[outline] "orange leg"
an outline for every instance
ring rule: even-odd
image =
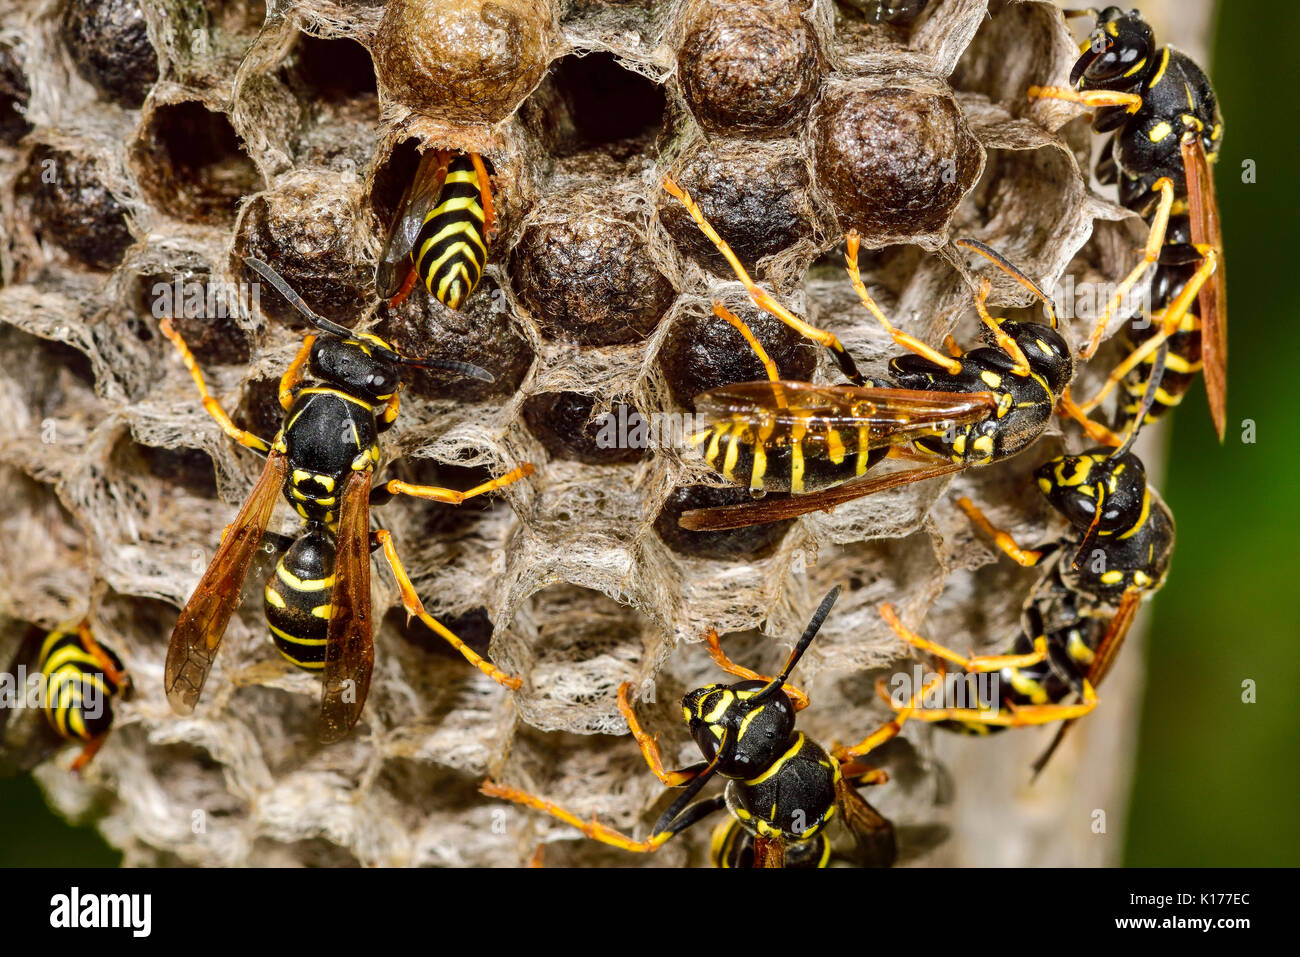
[[[836,747],[832,748],[832,754],[842,767],[854,764],[860,758],[899,734],[907,720],[914,715],[925,696],[944,680],[944,674],[940,673],[913,694],[907,705],[897,710],[894,718],[883,724],[856,745],[850,748]],[[877,685],[877,691],[883,691],[883,679]]]
[[[686,770],[670,772],[666,771],[657,744],[657,739],[643,731],[627,697],[627,692],[632,686],[632,682],[623,682],[618,689],[618,701],[619,709],[627,722],[649,768],[661,782],[670,787],[679,787],[694,779],[699,772]]]
[[[653,852],[673,836],[674,831],[664,831],[644,841],[637,841],[614,829],[602,824],[593,816],[590,821],[584,821],[569,811],[550,801],[522,790],[501,785],[491,780],[486,780],[479,789],[486,796],[504,799],[545,812],[577,829],[590,838],[612,846],[639,853]]]
[[[773,677],[760,674],[731,661],[722,650],[719,643],[719,637],[715,629],[710,629],[705,636],[705,641],[714,662],[723,670],[742,679],[772,682]],[[810,700],[806,693],[787,682],[782,688],[791,700],[792,706],[796,712],[808,707]]]
[[[479,181],[481,203],[485,214],[484,225],[484,237],[490,239],[495,223],[494,205],[490,180],[484,164],[480,155],[476,153],[470,153],[470,157]]]
[[[1073,419],[1079,424],[1093,441],[1114,447],[1118,447],[1123,444],[1123,439],[1118,435],[1108,428],[1096,422],[1089,417],[1086,410],[1074,402],[1069,386],[1065,388],[1059,401],[1057,411],[1059,415]]]
[[[984,656],[963,656],[916,633],[904,625],[891,604],[886,603],[879,607],[880,614],[899,637],[912,646],[960,666],[968,672],[985,672],[996,671],[1006,667],[1029,667],[1040,663],[1048,657],[1046,637],[1040,636],[1035,639],[1033,653]]]
[[[114,663],[111,658],[95,640],[87,622],[84,620],[77,625],[79,637],[85,648],[99,664],[105,677],[120,687],[130,683],[130,678],[126,671],[118,668]]]
[[[1087,344],[1079,354],[1081,359],[1090,359],[1100,346],[1105,331],[1115,313],[1119,310],[1135,284],[1157,262],[1166,237],[1167,228],[1174,199],[1174,188],[1171,178],[1163,177],[1155,183],[1153,189],[1161,192],[1161,199],[1149,231],[1142,261],[1120,282],[1102,314],[1097,320]]]
[[[383,548],[384,555],[398,583],[403,605],[409,616],[417,617],[464,656],[466,660],[502,686],[515,690],[521,687],[523,679],[509,675],[481,657],[457,636],[439,622],[425,610],[397,554],[389,531],[381,529],[375,533]]]
[[[1108,91],[1078,91],[1067,87],[1051,86],[1030,86],[1027,92],[1029,99],[1056,99],[1078,103],[1092,109],[1104,107],[1124,107],[1130,113],[1135,113],[1141,108],[1143,101],[1142,97],[1134,94]]]
[[[922,709],[910,715],[911,719],[929,722],[947,721],[966,722],[1007,727],[1022,727],[1039,725],[1059,721],[1070,721],[1086,715],[1096,706],[1098,699],[1091,683],[1084,681],[1081,701],[1076,704],[1060,704],[1017,706],[1009,703],[1005,710],[991,709],[987,710],[955,708],[933,709]]]
[[[72,772],[79,773],[84,767],[88,765],[100,749],[107,738],[107,731],[89,741],[69,767]]]
[[[777,367],[764,348],[758,341],[746,323],[730,311],[720,301],[713,301],[713,311],[715,315],[725,320],[740,332],[766,370],[769,381],[774,382],[780,381],[780,377]]]
[[[402,284],[394,295],[387,300],[386,305],[390,311],[396,311],[414,289],[418,279],[418,271],[413,260]]]
[[[530,463],[525,463],[515,469],[467,491],[460,491],[438,487],[417,485],[394,479],[385,483],[384,488],[392,494],[403,494],[427,500],[432,500],[454,505],[459,505],[470,498],[508,486],[532,474],[535,467]]]
[[[1172,335],[1180,329],[1202,287],[1218,267],[1218,252],[1209,246],[1197,246],[1203,258],[1196,272],[1166,309],[1159,321],[1162,328],[1158,333],[1145,341],[1112,371],[1098,393],[1079,407],[1085,411],[1096,408],[1106,397],[1130,372],[1151,355]]]
[[[1023,567],[1035,567],[1043,558],[1043,551],[1022,548],[1010,534],[996,527],[970,499],[963,497],[957,500],[957,504],[966,514],[972,522],[994,541],[998,548]]]
[[[303,368],[309,358],[312,346],[316,339],[316,335],[306,335],[298,352],[280,379],[278,395],[280,404],[285,411],[289,410],[293,401],[293,390],[303,379]]]
[[[160,320],[160,329],[176,348],[200,393],[204,408],[228,436],[242,445],[264,453],[271,451],[269,443],[255,435],[236,426],[215,398],[210,395],[203,376],[195,358],[183,338],[174,328],[169,318]]]
[[[754,283],[736,255],[705,217],[693,199],[668,175],[663,182],[663,188],[679,201],[695,221],[698,227],[723,255],[758,307],[773,315],[800,334],[830,350],[837,363],[846,376],[856,384],[861,384],[863,380],[853,361],[839,340],[833,333],[813,326],[792,313]]]
[[[1023,377],[1029,375],[1030,369],[1028,361],[1020,347],[1011,336],[1004,331],[1000,323],[989,314],[986,304],[991,288],[991,282],[986,278],[981,280],[980,287],[975,299],[976,308],[982,322],[990,329],[998,344],[1013,360],[1012,374]]]
[[[954,376],[962,371],[961,363],[951,356],[945,356],[920,340],[896,328],[883,313],[868,292],[861,278],[858,261],[860,238],[856,232],[850,232],[846,237],[846,267],[851,281],[863,305],[898,345],[942,367]]]

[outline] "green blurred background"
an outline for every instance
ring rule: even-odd
[[[1226,138],[1217,178],[1232,289],[1229,430],[1223,447],[1215,441],[1199,384],[1176,415],[1164,494],[1178,518],[1178,545],[1170,581],[1154,602],[1146,691],[1125,863],[1145,866],[1300,865],[1300,763],[1300,657],[1295,646],[1300,628],[1300,486],[1294,485],[1300,453],[1300,331],[1291,326],[1300,310],[1300,181],[1300,112],[1295,51],[1300,48],[1300,5],[1290,0],[1220,0],[1211,70],[1226,120]],[[120,857],[89,828],[73,828],[49,812],[35,783],[28,778],[0,782],[0,865],[112,866]],[[1241,183],[1242,163],[1256,163],[1257,183]],[[1242,682],[1256,683],[1256,704],[1242,703]],[[1242,443],[1243,420],[1254,421],[1256,442]]]

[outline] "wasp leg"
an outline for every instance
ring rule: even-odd
[[[954,375],[961,372],[962,366],[954,357],[946,356],[914,337],[896,328],[883,313],[868,292],[861,278],[858,261],[860,238],[854,230],[846,235],[846,267],[851,281],[862,304],[881,325],[898,345],[934,363]]]
[[[594,816],[588,821],[584,821],[569,811],[551,801],[522,790],[501,785],[489,779],[481,785],[480,792],[488,796],[507,800],[545,812],[577,829],[590,838],[621,849],[638,853],[652,853],[678,833],[724,806],[724,799],[720,797],[701,801],[684,810],[668,827],[657,831],[644,841],[638,841],[599,822]]]
[[[515,690],[521,687],[523,679],[509,675],[477,654],[457,636],[439,622],[425,610],[398,556],[390,534],[387,530],[380,529],[373,534],[373,539],[381,545],[386,559],[397,581],[403,604],[408,616],[417,617],[433,631],[459,651],[466,660],[502,686]]]
[[[90,740],[69,767],[72,772],[80,772],[94,757],[107,739],[108,733],[106,732]]]
[[[888,772],[883,769],[870,767],[851,760],[849,762],[841,765],[841,772],[845,779],[849,780],[854,787],[876,786],[888,783],[889,779]]]
[[[998,548],[1023,567],[1034,567],[1041,561],[1046,553],[1045,548],[1026,549],[1019,545],[1010,534],[996,527],[970,499],[964,497],[957,499],[957,504],[973,523],[992,539]]]
[[[769,381],[776,382],[781,379],[777,367],[764,348],[758,341],[746,323],[730,311],[720,301],[713,301],[713,313],[728,322],[741,334],[764,367]]]
[[[1028,99],[1056,99],[1078,103],[1093,109],[1107,107],[1124,107],[1130,113],[1135,113],[1142,107],[1143,99],[1139,95],[1120,92],[1098,90],[1090,91],[1078,91],[1068,87],[1050,86],[1030,86],[1027,92]]]
[[[236,426],[215,398],[210,395],[203,376],[193,355],[183,338],[174,328],[169,319],[164,318],[160,322],[160,328],[163,333],[175,346],[200,393],[204,408],[228,436],[242,445],[263,453],[270,452],[270,444],[257,436]]]
[[[1008,701],[1006,708],[997,710],[987,710],[956,708],[932,709],[921,709],[910,715],[911,719],[929,722],[944,721],[965,722],[1006,727],[1025,727],[1061,721],[1070,721],[1088,714],[1099,702],[1091,682],[1083,681],[1082,700],[1076,704],[1059,704],[1018,706]]]
[[[1118,447],[1123,444],[1123,439],[1109,428],[1091,419],[1084,408],[1080,407],[1072,397],[1068,386],[1063,392],[1058,404],[1058,414],[1075,420],[1092,440],[1113,447]]]
[[[934,688],[945,679],[941,672],[912,695],[907,705],[900,707],[895,706],[884,688],[884,680],[877,681],[877,690],[896,710],[894,717],[883,724],[856,745],[846,748],[837,745],[832,748],[832,755],[842,767],[855,765],[857,759],[869,753],[900,733],[904,724],[918,712],[919,705]]]
[[[981,320],[993,334],[999,347],[1010,356],[1013,361],[1012,374],[1018,376],[1027,376],[1030,372],[1028,360],[1019,346],[1011,336],[1004,331],[1000,323],[989,314],[986,303],[991,289],[991,282],[986,278],[980,280],[980,287],[975,299],[976,308]]]
[[[481,156],[476,153],[470,153],[470,159],[478,177],[480,193],[480,200],[484,214],[483,232],[485,239],[490,239],[495,225],[494,207],[490,180]]]
[[[1169,337],[1179,330],[1201,288],[1218,268],[1218,252],[1209,246],[1197,246],[1202,255],[1201,264],[1191,278],[1159,318],[1161,328],[1158,333],[1145,341],[1111,372],[1106,381],[1096,394],[1079,407],[1085,411],[1089,411],[1097,407],[1106,397],[1128,374],[1148,357],[1156,352]]]
[[[679,787],[694,779],[705,768],[703,764],[693,767],[671,772],[666,771],[657,744],[657,739],[647,733],[642,729],[627,697],[627,692],[632,686],[632,682],[625,682],[620,685],[618,692],[618,701],[619,709],[627,722],[649,768],[661,782],[670,787]]]
[[[386,301],[385,306],[391,312],[396,311],[417,285],[418,271],[413,261],[402,284],[394,295]]]
[[[1135,284],[1157,262],[1166,237],[1168,223],[1174,199],[1174,187],[1171,178],[1163,177],[1154,184],[1153,189],[1161,192],[1161,198],[1150,227],[1142,261],[1118,284],[1101,316],[1097,320],[1087,344],[1079,354],[1080,358],[1086,360],[1091,358],[1100,346],[1105,331],[1112,317],[1119,309]]]
[[[460,491],[432,486],[415,485],[396,479],[386,482],[381,488],[389,494],[403,494],[423,499],[458,505],[470,498],[508,486],[532,474],[534,467],[530,462],[524,464],[498,477],[466,491]]]
[[[105,677],[119,687],[129,683],[129,677],[126,671],[118,668],[113,662],[111,658],[95,640],[87,622],[83,620],[77,626],[78,633],[83,645],[100,666]]]
[[[916,633],[904,625],[891,604],[880,605],[879,612],[893,631],[909,645],[958,665],[968,672],[987,672],[1000,670],[1005,667],[1022,668],[1039,664],[1048,657],[1046,636],[1040,636],[1034,640],[1034,649],[1032,653],[983,656],[963,656]]]
[[[722,650],[719,643],[719,637],[715,629],[710,629],[705,636],[705,641],[712,659],[721,669],[733,675],[749,680],[756,680],[770,683],[775,678],[763,675],[731,661]],[[786,682],[782,687],[791,700],[792,706],[796,712],[808,707],[811,702],[808,694]]]
[[[758,307],[771,314],[805,337],[828,349],[844,375],[855,385],[862,385],[865,381],[839,339],[831,332],[813,326],[796,316],[759,287],[751,278],[730,247],[707,220],[693,199],[668,175],[663,182],[663,187],[683,205],[701,230],[725,258]]]
[[[961,358],[965,353],[952,334],[947,334],[944,338],[944,346],[953,358]]]
[[[307,335],[304,339],[298,352],[280,379],[278,394],[279,401],[282,407],[287,412],[290,408],[294,399],[293,391],[301,382],[303,378],[302,370],[309,357],[312,346],[316,339],[316,335]]]

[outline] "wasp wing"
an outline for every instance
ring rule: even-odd
[[[1192,243],[1211,246],[1218,255],[1217,269],[1199,292],[1198,300],[1201,328],[1203,372],[1213,422],[1221,442],[1226,429],[1227,358],[1227,328],[1226,279],[1222,230],[1212,168],[1199,136],[1190,136],[1182,142],[1182,156],[1187,188]]]
[[[720,507],[686,510],[679,518],[679,527],[696,531],[726,530],[779,521],[821,510],[827,511],[852,500],[900,486],[943,476],[963,470],[966,466],[948,461],[938,465],[907,469],[876,477],[865,477],[812,494],[782,499],[773,499]]]
[[[164,678],[166,695],[174,711],[180,714],[190,714],[196,705],[229,621],[240,602],[243,584],[261,541],[288,472],[287,458],[283,453],[270,452],[262,473],[234,521],[227,529],[220,545],[189,601],[181,612],[171,636],[165,666]]]
[[[992,393],[960,393],[841,385],[825,386],[793,381],[756,381],[729,385],[706,392],[695,398],[696,412],[711,424],[726,421],[740,421],[761,432],[765,443],[776,446],[799,438],[806,445],[827,442],[828,430],[867,430],[869,447],[901,444],[927,436],[941,434],[954,426],[972,423],[995,413],[997,402]]]
[[[783,836],[778,835],[773,837],[757,836],[753,839],[755,868],[785,868],[785,845]]]
[[[854,864],[864,867],[891,867],[897,858],[897,842],[893,825],[870,805],[850,782],[842,778],[838,783],[839,803],[847,827],[855,842]]]
[[[375,282],[378,295],[383,299],[392,298],[401,288],[410,269],[414,268],[411,258],[412,249],[428,212],[434,208],[441,191],[449,161],[449,154],[435,149],[423,153],[415,175],[404,192],[376,268]]]
[[[1086,676],[1089,683],[1096,688],[1107,675],[1134,621],[1142,599],[1143,591],[1132,587],[1122,595],[1119,606],[1094,654],[1093,661]],[[1057,749],[1076,719],[1071,719],[1062,724],[1048,747],[1033,764],[1032,768],[1035,776],[1041,772]]]
[[[367,697],[373,666],[370,573],[369,497],[372,471],[353,471],[346,480],[340,506],[335,563],[335,579],[331,600],[332,607],[327,634],[322,692],[320,740],[328,743],[342,739],[359,719]]]

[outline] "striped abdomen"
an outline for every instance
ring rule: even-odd
[[[1193,301],[1188,311],[1183,317],[1178,331],[1169,337],[1165,371],[1144,424],[1154,422],[1180,403],[1202,369],[1202,341],[1197,302]],[[1200,261],[1198,257],[1186,262],[1161,262],[1157,267],[1151,286],[1151,313],[1156,316],[1169,305],[1195,273]],[[1129,428],[1142,403],[1155,358],[1154,354],[1149,356],[1125,377],[1113,428],[1122,434]],[[1159,319],[1148,316],[1144,328],[1135,328],[1132,321],[1125,325],[1123,332],[1126,347],[1131,351],[1158,333],[1160,326]]]
[[[334,580],[335,543],[332,535],[316,526],[302,534],[282,556],[265,588],[264,609],[272,641],[280,653],[293,664],[310,671],[323,670]]]
[[[413,246],[412,255],[419,275],[431,295],[450,308],[458,309],[473,291],[481,277],[487,256],[487,240],[485,234],[485,216],[477,173],[468,155],[459,155],[451,160],[436,205],[428,214]]]
[[[772,429],[740,417],[722,420],[691,436],[691,442],[701,449],[707,464],[724,477],[755,491],[786,491],[796,494],[812,492],[842,484],[860,476],[888,453],[888,447],[870,448],[870,428],[864,425],[853,429],[838,429],[816,416],[809,416],[806,427],[774,434]]]
[[[37,666],[44,677],[45,685],[44,711],[51,726],[61,737],[71,740],[91,741],[109,730],[113,719],[111,700],[121,689],[118,683],[106,673],[102,662],[89,650],[78,631],[50,631],[42,643]],[[114,669],[120,674],[123,670],[120,660],[109,650],[101,646],[100,650],[109,658]]]

